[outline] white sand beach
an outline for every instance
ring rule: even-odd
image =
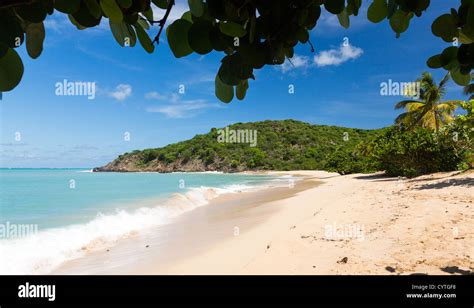
[[[227,195],[216,198],[207,206],[194,210],[177,222],[160,230],[161,237],[150,235],[125,240],[106,251],[96,252],[84,258],[66,263],[54,273],[59,274],[296,274],[300,275],[329,274],[369,275],[388,274],[473,274],[474,267],[474,172],[433,174],[412,179],[390,178],[380,173],[367,175],[361,174],[343,176],[333,173],[318,171],[294,171],[290,172],[270,172],[277,175],[287,174],[304,176],[305,180],[297,182],[294,187],[272,189],[258,192]]]

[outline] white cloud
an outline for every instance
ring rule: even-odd
[[[118,67],[133,71],[143,71],[143,67],[137,65],[133,65],[121,62],[113,59],[109,56],[108,55],[95,52],[81,45],[76,45],[76,48],[80,51],[89,56],[95,59],[99,60],[103,62],[107,62],[117,67]]]
[[[161,113],[165,115],[169,118],[189,118],[194,116],[201,112],[205,109],[214,108],[219,108],[219,105],[215,104],[207,103],[206,100],[189,100],[187,101],[181,101],[171,104],[164,106],[156,106],[147,108],[147,112],[152,112]]]
[[[338,28],[338,29],[342,27],[341,26],[338,20],[337,15],[335,15],[325,11],[323,11],[319,19],[318,20],[317,26],[323,27]]]
[[[114,91],[109,91],[107,94],[108,96],[113,98],[119,101],[122,101],[126,99],[132,95],[132,86],[127,84],[119,84],[115,89]]]
[[[50,18],[45,20],[44,21],[44,26],[46,29],[47,30],[51,30],[56,32],[60,32],[61,26],[59,22],[55,19]]]
[[[167,96],[165,95],[163,95],[155,91],[153,92],[149,92],[145,94],[145,99],[150,99],[163,100],[167,98]]]
[[[167,103],[166,105],[158,106],[151,106],[146,109],[147,112],[157,113],[161,113],[170,118],[189,118],[194,116],[206,109],[213,108],[221,108],[220,104],[210,103],[203,99],[189,100],[184,100],[180,99],[184,96],[173,93],[167,95],[156,92],[150,92],[145,94],[145,99],[150,99],[162,101]]]
[[[149,92],[145,94],[145,99],[152,100],[160,100],[175,103],[179,101],[180,100],[180,96],[178,94],[174,93],[168,94],[170,95],[160,94],[159,92],[153,91],[154,92]]]
[[[310,60],[308,56],[304,56],[298,55],[295,54],[291,59],[286,59],[286,60],[283,64],[279,66],[279,69],[284,73],[285,73],[291,70],[301,68],[306,68],[310,65]]]
[[[314,63],[319,67],[330,66],[332,65],[337,66],[341,64],[350,60],[359,58],[363,53],[363,49],[353,46],[349,44],[343,44],[337,49],[332,49],[319,52],[318,54],[314,56]]]

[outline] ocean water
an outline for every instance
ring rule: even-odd
[[[86,248],[103,249],[112,245],[116,241],[129,235],[147,231],[158,225],[172,223],[174,218],[197,207],[206,205],[209,201],[223,193],[232,193],[262,189],[266,187],[288,185],[290,178],[265,175],[253,175],[210,173],[94,173],[84,169],[0,169],[0,274],[47,274],[65,261],[82,257]]]

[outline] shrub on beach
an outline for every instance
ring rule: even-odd
[[[327,157],[326,170],[341,173],[339,174],[368,173],[380,170],[391,176],[403,176],[412,177],[435,172],[461,170],[473,167],[474,159],[474,132],[471,125],[466,125],[466,121],[455,121],[449,125],[444,126],[438,133],[430,129],[420,128],[410,131],[401,129],[397,127],[392,127],[385,129],[369,141],[361,143],[351,151],[340,147]]]
[[[402,131],[398,128],[394,127],[382,134],[367,145],[369,156],[373,158],[379,165],[380,169],[385,171],[387,175],[412,177],[428,173],[466,169],[471,166],[473,156],[472,139],[470,132],[453,125],[449,126],[437,133],[428,129],[420,128],[410,131]]]
[[[326,171],[336,172],[342,175],[356,173],[370,173],[379,170],[378,164],[373,160],[367,156],[363,153],[364,144],[362,143],[352,150],[341,148],[336,149],[333,153],[328,156],[326,164]]]

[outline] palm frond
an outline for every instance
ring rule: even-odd
[[[414,113],[412,112],[406,112],[401,114],[395,119],[395,123],[399,125],[403,123],[407,123],[412,122],[411,119],[413,119]]]
[[[463,94],[465,95],[474,94],[474,84],[473,83],[469,84],[470,85],[464,87],[463,90]]]
[[[448,72],[440,82],[438,86],[438,90],[440,93],[441,94],[440,97],[444,96],[444,95],[446,92],[446,86],[448,82],[450,79],[450,73]]]
[[[440,111],[446,111],[453,112],[460,106],[463,101],[459,100],[451,100],[449,101],[445,101],[441,103],[437,104],[436,109]]]
[[[406,108],[409,104],[418,103],[419,103],[418,101],[410,100],[399,101],[395,106],[395,109],[399,109]]]
[[[408,128],[408,130],[412,130],[415,126],[421,122],[423,118],[430,110],[429,109],[425,109],[420,115],[416,116],[416,117]]]
[[[437,85],[435,85],[433,78],[431,74],[427,72],[423,72],[425,73],[422,73],[422,78],[418,80],[417,81],[421,83],[422,88],[427,89],[432,88]]]
[[[414,103],[407,105],[406,110],[410,112],[421,112],[426,109],[430,109],[431,107],[431,106],[423,102],[417,102],[415,103]]]

